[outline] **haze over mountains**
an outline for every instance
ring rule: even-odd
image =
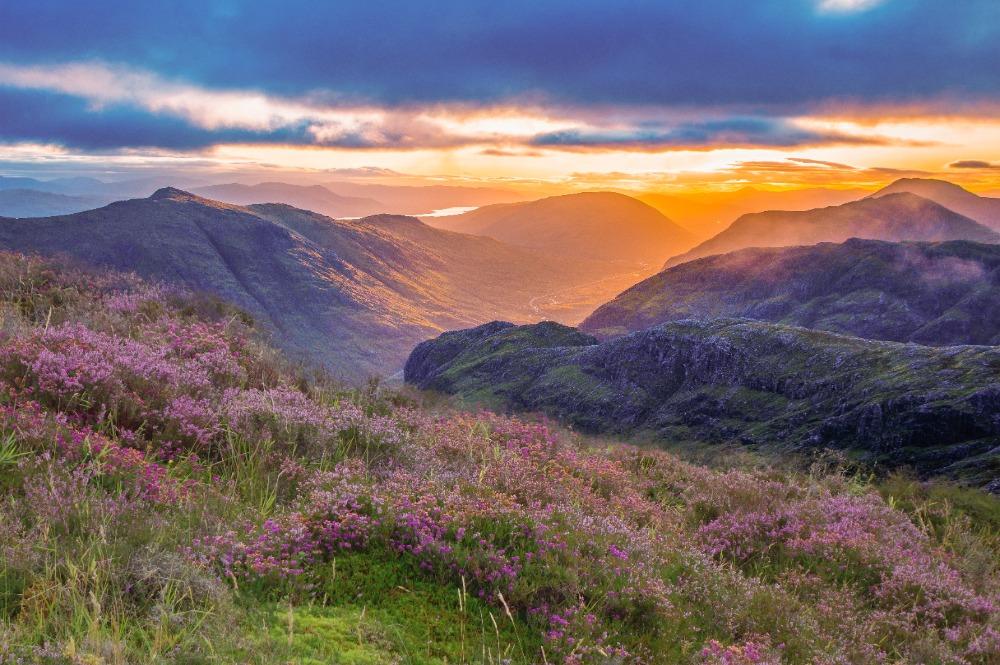
[[[749,247],[774,247],[813,244],[821,242],[841,242],[853,237],[894,241],[930,241],[963,240],[991,243],[1000,242],[1000,234],[973,220],[957,213],[936,202],[908,192],[903,192],[847,203],[842,205],[803,211],[772,211],[744,215],[732,223],[728,228],[685,253],[671,258],[663,267],[669,267],[702,257],[725,253]]]
[[[108,202],[104,197],[83,195],[75,195],[61,194],[32,189],[0,189],[0,216],[19,217],[30,217],[66,214],[98,207]]]
[[[542,255],[487,239],[432,229],[414,218],[387,215],[344,221],[282,205],[237,206],[206,199],[168,187],[147,198],[117,202],[103,208],[70,215],[29,219],[0,219],[0,247],[19,251],[69,255],[90,264],[116,268],[214,293],[248,310],[275,334],[276,342],[299,356],[320,363],[349,378],[396,372],[412,345],[444,329],[472,325],[501,316],[526,321],[545,317],[576,321],[595,305],[627,285],[613,283],[593,291],[594,275],[607,270],[600,261],[573,261]],[[571,294],[581,286],[586,294],[583,304],[548,311],[532,297],[559,292]]]
[[[689,248],[695,240],[693,235],[648,205],[634,198],[611,192],[585,192],[519,203],[486,206],[463,214],[425,220],[437,228],[491,237],[507,243],[553,254],[581,259],[599,258],[659,265],[666,258]]]
[[[361,217],[382,212],[390,212],[380,202],[370,198],[341,196],[320,185],[304,186],[278,182],[265,182],[254,185],[234,183],[215,185],[195,189],[194,193],[211,199],[239,205],[246,205],[264,203],[281,203],[308,210],[332,217]]]
[[[684,195],[651,192],[637,195],[640,200],[652,206],[703,240],[719,232],[740,216],[749,213],[773,210],[804,210],[841,204],[861,198],[867,193],[863,190],[849,189],[811,188],[776,191],[745,187],[734,191],[706,192]]]
[[[977,195],[953,183],[942,180],[923,178],[902,178],[871,195],[875,198],[902,192],[912,193],[934,201],[954,211],[1000,232],[1000,199]]]
[[[807,327],[869,338],[934,345],[1000,344],[1000,245],[955,241],[936,243],[895,243],[873,240],[852,239],[842,244],[824,243],[807,246],[776,248],[751,248],[704,258],[671,267],[632,287],[598,309],[579,326],[581,330],[603,336],[627,333],[675,320],[741,317]]]

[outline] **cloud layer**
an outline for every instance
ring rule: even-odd
[[[469,153],[507,163],[555,155],[567,160],[607,151],[627,155],[616,164],[646,169],[648,156],[679,151],[901,148],[935,140],[869,130],[885,116],[981,116],[1000,108],[996,63],[1000,61],[1000,4],[994,0],[964,0],[960,4],[925,0],[621,0],[538,0],[408,2],[184,0],[152,4],[112,0],[0,2],[0,146],[53,145],[88,154],[152,150],[201,153],[234,144],[330,148],[373,152],[470,148]],[[981,149],[940,158],[935,169],[963,156],[953,167],[971,172]]]

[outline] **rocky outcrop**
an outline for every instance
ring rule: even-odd
[[[590,433],[647,434],[664,441],[739,442],[777,451],[799,451],[820,447],[840,448],[881,466],[912,466],[922,473],[951,475],[985,485],[1000,475],[1000,348],[964,346],[940,348],[875,341],[767,323],[733,319],[707,322],[681,321],[601,342],[569,328],[552,323],[518,327],[499,323],[447,334],[417,346],[406,366],[405,379],[412,384],[519,411],[543,412]]]

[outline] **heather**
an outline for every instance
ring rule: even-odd
[[[663,452],[607,441],[587,440],[550,423],[459,411],[420,395],[379,387],[348,388],[283,360],[256,332],[249,318],[224,303],[122,274],[93,273],[35,259],[3,254],[0,269],[0,662],[144,663],[148,662],[459,663],[994,663],[1000,650],[996,500],[978,492],[898,478],[878,485],[835,470],[711,469]]]

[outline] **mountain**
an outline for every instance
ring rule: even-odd
[[[251,312],[281,347],[306,360],[322,364],[353,380],[371,373],[391,374],[399,369],[414,344],[445,329],[473,325],[499,317],[530,321],[547,315],[574,321],[623,284],[609,283],[603,293],[589,286],[603,264],[549,258],[493,240],[432,229],[413,217],[383,216],[338,221],[312,212],[275,204],[244,207],[206,199],[177,189],[165,187],[148,198],[117,202],[96,210],[55,217],[0,220],[0,247],[17,251],[68,255],[84,262],[118,269],[216,294]],[[547,309],[535,301],[536,296],[580,289],[586,294],[583,303]]]
[[[1000,231],[1000,198],[994,198],[979,196],[951,182],[936,179],[914,178],[901,178],[870,196],[874,198],[902,192],[914,194],[936,202],[952,210],[996,231]]]
[[[109,203],[106,198],[95,196],[77,196],[60,194],[30,189],[0,189],[0,216],[19,217],[30,217],[47,216],[71,213],[97,207]]]
[[[722,254],[749,247],[772,247],[814,244],[822,242],[842,242],[853,237],[898,241],[929,241],[966,240],[989,243],[1000,243],[1000,234],[935,202],[911,193],[895,193],[834,206],[804,211],[773,211],[743,215],[722,232],[685,253],[671,258],[663,267],[669,267],[707,256]]]
[[[923,474],[947,474],[986,485],[1000,476],[1000,348],[968,346],[938,348],[877,341],[755,321],[724,319],[704,322],[673,322],[602,342],[577,330],[550,322],[520,327],[498,321],[468,330],[447,333],[417,346],[405,365],[405,380],[419,387],[450,393],[495,407],[548,414],[590,433],[642,434],[660,441],[755,444],[770,452],[806,451],[822,447],[842,448],[865,460],[889,466],[911,465]]]
[[[745,187],[735,191],[713,192],[702,192],[692,195],[673,195],[650,191],[635,197],[650,205],[703,240],[717,233],[742,214],[772,210],[804,210],[841,204],[861,198],[865,194],[864,190],[813,188],[774,191]]]
[[[974,344],[1000,345],[1000,245],[954,241],[938,243],[895,243],[873,240],[852,239],[842,244],[822,243],[816,245],[781,248],[754,248],[703,258],[671,267],[633,286],[591,314],[580,326],[581,330],[601,336],[631,332],[674,320],[740,317],[826,330],[868,338],[935,345]]]
[[[171,179],[161,176],[152,176],[109,182],[86,176],[65,177],[45,180],[23,177],[0,176],[0,190],[15,189],[30,189],[45,192],[73,196],[95,197],[101,199],[102,204],[121,199],[147,196],[156,190],[168,184]]]
[[[383,204],[382,212],[389,212],[397,214],[422,215],[441,209],[464,207],[475,207],[492,204],[524,201],[527,197],[515,191],[501,188],[448,185],[424,185],[414,186],[334,181],[323,184],[326,188],[341,195],[376,199]]]
[[[383,204],[373,199],[338,195],[320,185],[304,186],[278,182],[265,182],[254,185],[247,185],[235,183],[215,185],[198,188],[193,191],[199,195],[216,200],[239,205],[246,205],[264,203],[282,203],[299,208],[310,210],[332,217],[360,217],[387,211]]]
[[[495,238],[504,242],[557,255],[581,259],[595,259],[660,264],[665,258],[689,248],[694,240],[692,235],[647,204],[626,195],[610,192],[586,192],[545,198],[529,202],[486,206],[460,215],[426,219],[428,223],[439,228]]]

